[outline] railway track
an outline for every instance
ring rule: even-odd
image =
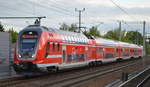
[[[150,81],[150,65],[149,67],[145,69],[141,72],[132,78],[128,80],[124,83],[119,86],[120,87],[149,87],[150,84],[147,82]],[[148,85],[148,86],[145,85],[149,84]]]
[[[74,85],[74,86],[82,82],[96,77],[99,76],[105,75],[105,74],[117,71],[127,67],[135,65],[139,63],[141,63],[141,59],[137,59],[137,60],[126,61],[117,63],[112,63],[108,65],[104,65],[97,67],[85,67],[78,69],[71,70],[61,71],[57,73],[50,73],[49,75],[45,75],[31,78],[26,78],[22,77],[18,78],[14,78],[7,80],[9,79],[5,80],[0,80],[0,87],[27,87],[25,86],[32,87],[50,87],[48,86],[53,87],[67,87],[65,86],[69,87]]]
[[[146,79],[142,79],[144,80],[138,84],[137,87],[148,87],[146,86],[145,86],[148,81],[150,78],[150,73],[149,75],[144,78]]]
[[[105,71],[102,72],[101,70],[98,70],[94,72],[91,72],[81,75],[75,77],[67,78],[64,79],[53,83],[50,83],[43,86],[47,87],[54,85],[52,86],[54,87],[59,86],[63,87],[67,87],[76,86],[82,82],[85,81],[95,78],[99,76],[105,75],[105,74],[117,71],[123,68],[131,66],[137,64],[135,63],[130,63],[132,64],[124,65],[119,67],[115,67],[114,69],[109,70],[109,69]]]

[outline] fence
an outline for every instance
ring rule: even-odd
[[[6,32],[0,32],[0,78],[6,77],[11,75],[11,65],[10,67],[11,63],[10,65],[11,57],[11,43],[10,34]]]

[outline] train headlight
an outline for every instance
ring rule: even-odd
[[[21,57],[20,53],[19,55],[19,59]]]
[[[35,57],[35,53],[34,55],[33,53],[32,58]]]

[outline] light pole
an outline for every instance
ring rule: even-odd
[[[81,31],[81,13],[85,11],[85,8],[84,8],[81,10],[77,10],[77,8],[74,9],[76,10],[74,11],[79,12],[79,34]]]
[[[147,55],[146,54],[146,51],[145,46],[146,48],[145,44],[146,46],[145,41],[145,27],[146,23],[147,22],[143,21],[143,56]]]

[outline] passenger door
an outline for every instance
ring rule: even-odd
[[[66,46],[62,46],[62,63],[65,63],[66,61]]]

